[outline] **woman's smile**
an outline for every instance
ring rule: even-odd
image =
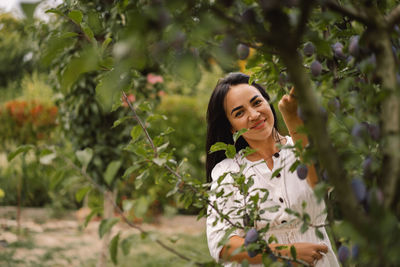
[[[251,129],[257,129],[255,130],[262,129],[265,125],[266,119],[264,120],[260,120],[255,123],[252,127],[249,128]]]

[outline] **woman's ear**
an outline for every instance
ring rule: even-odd
[[[233,135],[236,131],[232,126],[231,128],[231,132]]]

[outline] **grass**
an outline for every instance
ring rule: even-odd
[[[166,267],[170,266],[179,267],[196,266],[194,262],[199,262],[204,263],[213,261],[209,254],[205,233],[195,235],[185,234],[179,234],[167,235],[154,232],[148,236],[143,238],[138,234],[133,234],[127,237],[122,230],[118,253],[118,264],[115,265],[109,260],[106,267],[112,267],[116,266],[121,267],[157,267],[161,266]],[[53,247],[39,246],[34,243],[33,235],[40,235],[40,233],[31,233],[25,233],[23,238],[18,241],[9,244],[6,248],[0,249],[0,266],[11,267],[51,267],[65,266],[72,267],[78,266],[89,267],[95,267],[97,263],[98,251],[95,251],[84,260],[80,260],[71,255],[72,246],[85,246],[88,244],[82,243],[70,244],[64,247],[55,246]],[[168,251],[153,241],[152,234],[154,234],[166,244],[187,257],[193,260],[193,262],[186,261]],[[130,245],[130,248],[125,256],[121,245],[124,239],[129,240],[125,243]]]
[[[114,265],[110,260],[107,265],[109,267],[115,266],[122,267],[157,267],[161,266],[166,267],[179,267],[196,266],[194,263],[195,261],[204,263],[213,261],[208,250],[205,233],[198,235],[192,235],[182,234],[174,235],[172,239],[171,237],[157,235],[167,245],[194,261],[194,262],[189,262],[178,257],[157,244],[149,237],[142,239],[139,234],[133,235],[129,237],[131,245],[129,253],[125,256],[120,246],[118,253],[118,264]],[[88,261],[86,266],[94,267],[97,263],[93,261]]]

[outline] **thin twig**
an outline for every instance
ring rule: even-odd
[[[125,92],[122,89],[122,93],[125,100],[128,104],[130,108],[134,114],[135,119],[136,119],[145,133],[146,136],[148,141],[149,141],[152,148],[154,152],[154,157],[157,158],[158,156],[157,148],[155,146],[153,141],[148,132],[146,127],[138,115],[135,109],[129,100]]]

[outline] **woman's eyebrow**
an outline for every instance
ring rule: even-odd
[[[242,104],[241,106],[236,107],[232,109],[231,114],[231,116],[233,112],[239,109],[243,108]],[[251,103],[259,97],[259,95],[256,95],[252,97],[249,102]]]
[[[259,95],[255,95],[255,96],[251,98],[250,103],[251,103],[256,99],[260,96]]]

